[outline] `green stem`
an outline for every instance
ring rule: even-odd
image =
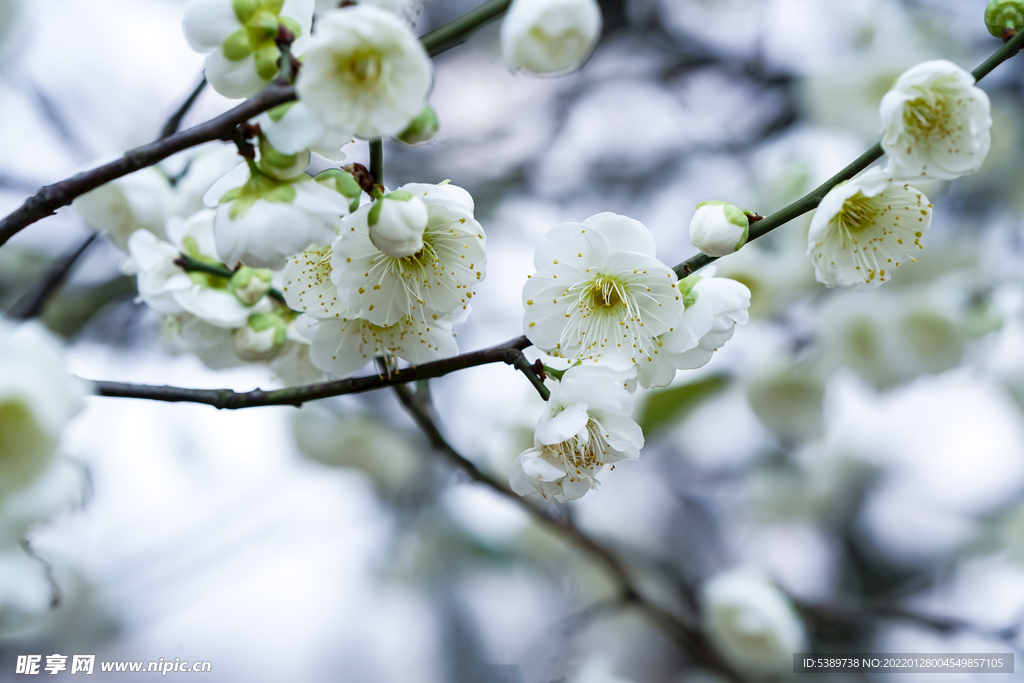
[[[229,279],[233,276],[234,272],[222,264],[212,264],[199,261],[191,257],[184,253],[180,253],[180,257],[177,261],[178,265],[183,268],[186,272],[203,272]],[[275,288],[268,289],[268,295],[283,303],[285,302],[283,294]]]
[[[491,0],[484,4],[428,33],[421,37],[421,41],[428,53],[432,57],[465,41],[469,33],[503,14],[511,4],[511,0]]]
[[[369,141],[370,168],[370,172],[376,183],[382,186],[384,185],[384,168],[383,143],[381,139],[377,139]]]
[[[521,371],[534,386],[543,400],[547,401],[550,397],[550,390],[544,384],[534,371],[528,360],[522,354],[515,359],[514,363],[515,367]]]

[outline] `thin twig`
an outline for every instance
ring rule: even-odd
[[[207,81],[205,75],[194,90],[179,108],[168,120],[162,130],[160,140],[169,137],[177,133],[184,117],[195,103],[207,85]]]
[[[550,391],[538,376],[529,362],[522,354],[515,360],[515,367],[521,371],[533,385],[543,400],[547,401],[550,397]]]
[[[66,280],[75,264],[94,242],[99,233],[92,233],[82,244],[73,251],[55,261],[45,279],[40,282],[21,297],[7,312],[6,317],[17,320],[28,320],[39,316],[52,296],[59,290]]]
[[[232,278],[234,271],[221,264],[211,264],[196,260],[182,252],[174,263],[187,272],[204,272],[228,279]],[[282,292],[275,288],[271,287],[267,292],[268,295],[285,304],[285,298]]]
[[[309,401],[341,395],[361,393],[418,380],[436,378],[458,371],[486,364],[501,362],[512,365],[530,343],[525,337],[520,337],[496,346],[425,364],[396,371],[389,376],[383,377],[378,375],[345,379],[268,391],[259,389],[240,393],[229,389],[191,389],[169,386],[157,386],[104,381],[93,381],[97,394],[101,396],[155,400],[167,402],[189,402],[210,405],[220,409],[237,409],[266,406],[285,405],[299,406]]]

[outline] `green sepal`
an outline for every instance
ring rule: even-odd
[[[684,309],[689,309],[696,301],[699,293],[694,290],[694,286],[703,278],[699,275],[694,273],[678,281],[677,285],[683,297]]]
[[[242,24],[246,24],[251,17],[256,13],[259,8],[259,0],[232,0],[232,4],[235,15]]]
[[[299,23],[291,17],[284,16],[279,19],[280,23],[290,30],[296,39],[302,35],[302,29]]]
[[[239,61],[249,56],[254,50],[248,31],[242,27],[230,35],[224,42],[222,47],[225,58],[231,61]]]
[[[368,226],[375,226],[379,221],[384,199],[380,199],[371,208],[368,215]]]
[[[439,129],[439,122],[435,111],[428,104],[421,111],[410,123],[405,130],[395,138],[401,142],[408,145],[416,145],[430,141],[437,133]]]
[[[563,370],[559,370],[549,367],[551,366],[543,365],[543,370],[546,375],[552,377],[557,380],[561,382],[563,376],[568,369]]]
[[[264,0],[264,6],[270,11],[277,15],[282,11],[285,0]]]
[[[260,164],[265,164],[273,168],[282,169],[288,168],[294,166],[298,160],[298,155],[288,155],[278,151],[267,141],[265,137],[261,136],[259,143],[260,155]]]
[[[296,192],[289,182],[278,180],[258,172],[253,174],[245,184],[230,190],[222,196],[219,203],[232,203],[229,213],[230,220],[235,220],[244,215],[255,202],[261,199],[268,202],[281,203],[291,203],[296,198]]]
[[[727,202],[716,200],[710,200],[699,203],[696,208],[699,209],[705,206],[722,206],[724,214],[727,220],[738,227],[749,228],[749,219],[747,213],[735,206]],[[741,245],[746,241],[744,237],[744,241],[740,243]]]
[[[318,174],[315,178],[319,183],[323,179],[332,179],[337,192],[348,198],[358,200],[362,193],[362,189],[351,174],[341,169],[327,169]]]
[[[267,42],[258,48],[255,53],[256,70],[259,76],[265,80],[272,80],[277,74],[279,70],[278,63],[281,56],[280,49],[272,42]]]
[[[744,228],[742,233],[736,245],[735,250],[739,250],[747,241],[749,236],[749,222]]]
[[[407,201],[412,200],[413,196],[409,191],[397,190],[385,195],[385,199],[388,199],[398,201]]]

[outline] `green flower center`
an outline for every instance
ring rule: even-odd
[[[941,93],[934,91],[941,87],[941,81],[928,90],[919,90],[921,96],[907,103],[903,116],[906,129],[915,139],[921,140],[949,137],[953,132],[952,128],[953,108],[950,99]]]
[[[356,50],[347,54],[335,56],[335,67],[340,77],[345,84],[351,87],[372,87],[380,80],[384,67],[383,57],[376,49],[366,46],[362,46]]]
[[[840,212],[831,220],[841,228],[851,232],[858,232],[874,224],[881,208],[875,197],[866,197],[860,191],[846,199]]]
[[[589,310],[599,310],[605,308],[616,308],[622,304],[626,287],[614,277],[602,274],[593,280],[584,299],[588,304]]]

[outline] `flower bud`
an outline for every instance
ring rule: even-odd
[[[1024,26],[1024,0],[990,0],[987,5],[984,16],[986,25],[991,34],[1004,40],[1009,38]]]
[[[514,0],[503,22],[501,30],[501,41],[507,60],[514,69],[524,70],[537,74],[555,73],[578,67],[584,62],[594,48],[601,31],[602,19],[600,9],[596,0]]]
[[[249,317],[246,325],[234,331],[232,337],[236,354],[244,361],[260,361],[269,359],[275,356],[284,344],[287,338],[287,331],[285,322],[277,315],[270,313],[258,313]]]
[[[405,191],[395,191],[379,199],[370,211],[368,217],[370,239],[376,247],[389,256],[396,258],[404,258],[418,253],[423,247],[423,235],[426,228],[428,219],[426,207],[422,200]]]
[[[270,269],[255,269],[248,266],[242,266],[231,276],[230,288],[238,300],[245,305],[252,305],[261,299],[271,288],[271,279],[272,275]]]
[[[427,104],[420,113],[416,116],[405,130],[396,137],[399,141],[408,145],[415,145],[428,142],[435,137],[439,129],[439,123],[435,111]]]
[[[749,222],[747,215],[743,211],[732,205],[721,201],[707,201],[699,204],[689,227],[690,242],[704,254],[717,257],[728,255],[738,250],[748,240]]]

